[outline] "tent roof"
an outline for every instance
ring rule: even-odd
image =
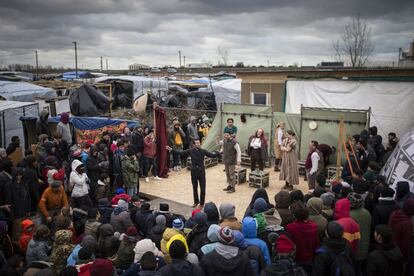
[[[151,78],[140,76],[136,76],[122,75],[120,76],[106,76],[100,77],[95,79],[96,82],[103,82],[109,80],[121,80],[133,82],[152,81],[165,81],[166,83],[166,80],[161,78]]]
[[[27,101],[34,100],[33,97],[41,97],[52,98],[57,96],[55,90],[50,88],[47,88],[26,82],[0,81],[0,96],[8,100],[13,100],[20,99],[23,101]]]
[[[123,119],[117,119],[105,117],[91,117],[73,116],[75,117],[70,117],[70,122],[72,122],[75,127],[76,128],[82,130],[90,130],[102,128],[108,126],[118,125],[124,122],[126,122],[129,128],[131,129],[135,128],[138,124],[138,121],[127,120]],[[59,123],[60,121],[60,116],[56,116],[48,119],[48,122],[55,123]]]
[[[1,112],[5,110],[17,108],[27,106],[33,105],[37,105],[37,103],[31,102],[27,102],[9,101],[0,101],[0,112]]]

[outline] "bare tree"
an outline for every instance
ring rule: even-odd
[[[220,46],[217,47],[217,52],[219,60],[218,64],[220,65],[227,66],[229,58],[229,50]]]
[[[348,61],[352,68],[359,68],[364,66],[372,53],[374,49],[371,42],[371,29],[367,24],[366,20],[364,20],[358,15],[352,19],[352,23],[347,24],[344,29],[344,32],[341,39],[333,42],[332,47],[335,52],[335,56],[338,61],[344,61],[345,58]]]

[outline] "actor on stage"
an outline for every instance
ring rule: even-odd
[[[235,138],[237,134],[237,128],[234,124],[234,119],[232,118],[228,118],[227,121],[227,126],[224,128],[223,133],[229,132],[232,137]]]
[[[201,208],[204,206],[205,200],[206,181],[205,174],[204,158],[205,156],[213,158],[221,155],[217,152],[210,152],[206,150],[201,148],[200,140],[196,139],[198,140],[194,140],[194,146],[191,148],[183,151],[174,149],[168,146],[167,145],[167,150],[172,151],[173,154],[178,154],[182,156],[186,155],[190,156],[191,160],[191,178],[193,189],[193,196],[194,202],[193,207],[196,207],[199,203]],[[198,194],[198,186],[200,186],[200,200]]]
[[[318,142],[316,141],[311,141],[309,145],[309,152],[306,160],[305,167],[306,172],[307,176],[308,185],[309,189],[315,189],[316,181],[316,176],[324,171],[324,162],[322,153],[318,150]]]
[[[283,152],[282,154],[281,147],[283,142],[284,136],[284,132],[285,124],[284,122],[280,122],[277,126],[275,133],[276,131],[276,133],[274,141],[275,164],[274,171],[280,171],[280,169],[282,158]]]
[[[299,176],[298,159],[297,146],[297,142],[294,131],[289,130],[287,133],[287,138],[284,139],[281,148],[283,155],[281,165],[281,169],[279,177],[280,180],[284,180],[286,183],[283,189],[293,190],[293,185],[299,185]]]
[[[264,164],[267,160],[268,156],[268,144],[266,139],[264,135],[264,132],[262,128],[259,128],[254,135],[250,136],[248,143],[248,155],[250,156],[251,160],[251,171],[255,171],[257,163],[259,166],[259,170],[262,171],[264,170]]]
[[[235,191],[236,178],[235,175],[236,165],[239,167],[241,163],[241,152],[240,147],[238,143],[233,136],[231,131],[227,130],[224,134],[224,139],[218,143],[222,146],[222,152],[223,156],[222,159],[225,166],[225,169],[228,186],[223,190],[229,193],[234,193]]]

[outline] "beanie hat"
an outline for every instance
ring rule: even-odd
[[[125,200],[121,199],[119,199],[118,202],[117,207],[122,208],[127,210],[129,206],[127,202]]]
[[[224,203],[220,205],[219,209],[220,215],[222,219],[233,218],[235,217],[235,205],[231,203]]]
[[[295,246],[293,242],[289,239],[287,235],[283,234],[282,234],[276,239],[275,248],[277,253],[287,253],[289,254],[293,252],[295,248]]]
[[[93,258],[93,250],[92,252],[91,248],[85,247],[83,247],[79,250],[78,255],[78,260],[81,262],[87,261]]]
[[[136,237],[138,234],[137,228],[134,226],[130,226],[127,228],[126,235],[132,237]]]
[[[385,187],[381,189],[380,193],[381,197],[385,198],[389,197],[387,198],[393,197],[395,192],[392,188],[386,187]]]
[[[182,220],[178,218],[176,219],[174,219],[172,224],[172,228],[180,231],[183,230],[184,226],[184,224]]]
[[[133,195],[131,198],[131,202],[136,202],[140,201],[140,197],[137,195]]]
[[[191,218],[194,218],[196,214],[201,212],[201,210],[197,208],[198,209],[194,209],[191,214]]]
[[[121,194],[125,194],[126,193],[125,189],[121,188],[117,188],[115,191],[116,196],[117,195]]]
[[[331,188],[332,192],[334,192],[336,194],[340,194],[342,189],[342,184],[338,183],[340,184],[337,184],[331,187],[333,188]]]
[[[167,242],[166,246],[167,252],[170,252],[170,247],[173,242],[177,240],[181,241],[184,246],[186,254],[187,252],[188,254],[189,250],[188,245],[185,237],[181,234],[175,234],[175,235],[171,237],[171,239]]]
[[[159,249],[158,249],[153,241],[149,239],[144,239],[137,242],[135,247],[134,250],[135,255],[134,260],[134,262],[139,262],[141,259],[144,253],[148,252],[149,251],[153,252],[154,255],[157,256],[159,255]]]
[[[59,188],[62,184],[63,182],[59,180],[53,180],[50,184],[51,188]]]
[[[351,209],[358,209],[362,208],[364,204],[364,200],[360,194],[354,192],[350,192],[347,197],[351,204]]]
[[[261,213],[267,211],[269,209],[266,200],[262,198],[257,198],[254,203],[253,206],[254,211],[257,213]]]
[[[324,188],[319,186],[315,188],[313,194],[315,197],[319,197],[326,192]]]
[[[166,203],[160,203],[159,207],[161,212],[168,212],[169,210],[169,205]]]
[[[219,240],[221,243],[229,245],[233,243],[234,241],[234,235],[233,230],[228,227],[224,227],[220,229],[218,235]]]
[[[319,197],[322,199],[323,203],[323,205],[328,206],[332,206],[333,202],[334,204],[335,197],[332,193],[328,192],[323,194]]]
[[[157,226],[158,225],[166,226],[166,217],[164,215],[160,214],[161,215],[157,215],[155,221]]]
[[[66,123],[70,122],[69,121],[69,114],[65,112],[61,114],[61,122]]]
[[[96,259],[91,265],[89,270],[91,276],[112,276],[114,272],[114,269],[111,261],[107,259]]]
[[[169,249],[169,253],[172,259],[183,259],[186,255],[187,254],[185,245],[184,244],[181,240],[177,239],[170,243]]]
[[[257,233],[258,235],[262,233],[266,230],[267,222],[265,217],[263,213],[259,213],[252,216],[255,218],[257,225]]]
[[[328,223],[326,230],[329,237],[334,239],[338,239],[342,237],[343,233],[343,228],[339,223],[335,221],[332,221]]]
[[[207,215],[205,213],[201,212],[197,213],[194,217],[194,220],[195,224],[200,225],[206,225],[207,223]]]

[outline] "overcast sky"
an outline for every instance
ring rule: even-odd
[[[35,63],[34,50],[38,48],[40,65],[74,67],[74,51],[72,41],[78,41],[78,51],[79,67],[92,68],[100,68],[100,56],[108,60],[110,69],[126,69],[129,64],[140,63],[155,66],[171,65],[178,66],[178,49],[185,55],[187,64],[206,61],[216,64],[218,60],[217,47],[227,48],[229,52],[229,63],[233,64],[241,60],[247,65],[267,65],[267,60],[273,65],[287,65],[295,63],[306,65],[314,65],[323,60],[332,60],[333,54],[331,47],[332,41],[339,38],[345,24],[358,13],[367,20],[372,29],[372,39],[375,48],[372,61],[376,63],[390,63],[397,60],[399,47],[408,48],[408,44],[414,37],[414,1],[408,0],[260,0],[147,0],[0,0],[0,65],[12,63]]]

